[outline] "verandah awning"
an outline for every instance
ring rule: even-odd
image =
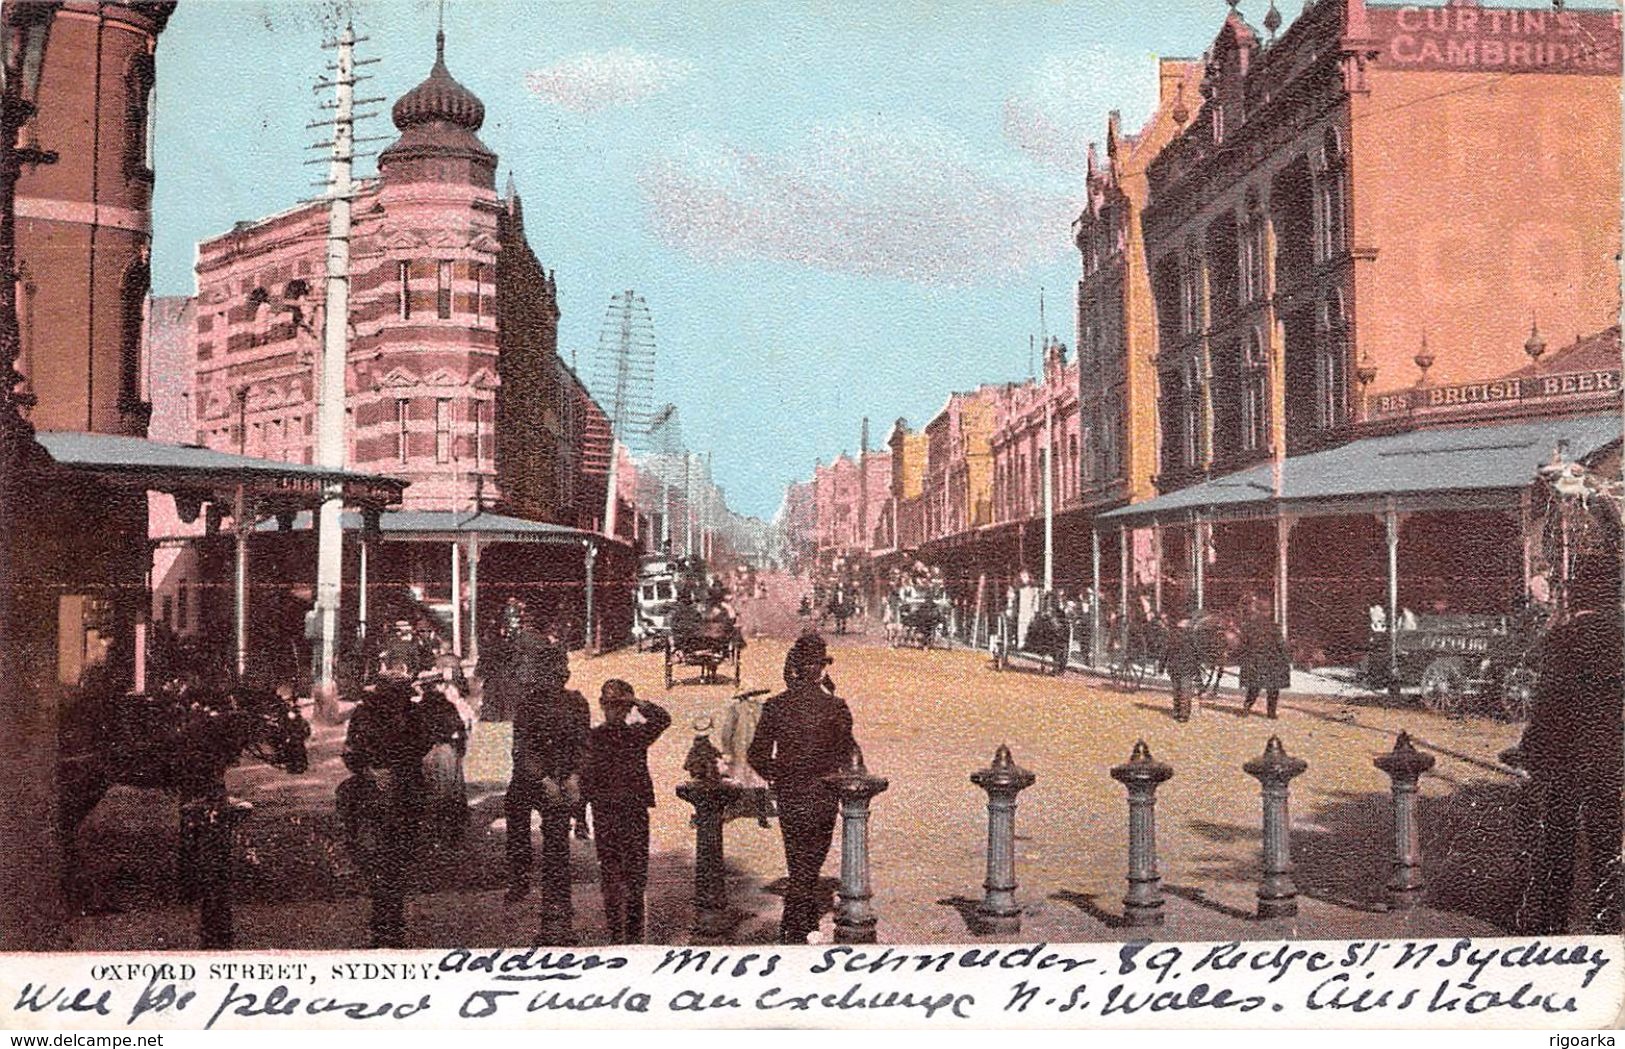
[[[399,502],[406,481],[390,477],[233,454],[199,446],[168,443],[127,436],[75,431],[40,431],[36,439],[58,465],[68,469],[87,472],[126,486],[173,493],[201,490],[217,493],[231,490],[241,485],[251,489],[257,499],[280,499],[288,505],[319,506],[326,484],[340,483],[346,503],[380,507]]]
[[[625,540],[573,527],[486,511],[406,510],[386,511],[379,515],[379,536],[383,541],[406,542],[445,542],[473,536],[486,543],[598,544],[621,543]],[[341,519],[344,530],[360,531],[364,525],[363,514],[346,510]],[[303,512],[293,517],[292,531],[310,530],[311,513]],[[276,531],[280,525],[275,520],[259,522],[257,531]]]
[[[1392,504],[1397,510],[1496,509],[1516,507],[1518,494],[1534,480],[1536,467],[1550,460],[1561,441],[1566,443],[1569,458],[1583,458],[1621,438],[1621,417],[1611,414],[1430,429],[1363,439],[1331,449],[1286,459],[1280,466],[1279,495],[1275,485],[1276,466],[1269,462],[1101,514],[1099,521],[1120,525],[1183,520],[1199,513],[1208,520],[1255,517],[1276,511],[1315,514],[1365,513]]]

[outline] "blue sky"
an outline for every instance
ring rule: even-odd
[[[770,516],[788,480],[809,477],[814,459],[856,449],[865,414],[877,442],[899,415],[921,425],[954,389],[1024,376],[1043,286],[1051,331],[1072,342],[1070,298],[1077,267],[1067,224],[1081,205],[1085,142],[1103,138],[1107,110],[1119,108],[1132,131],[1151,109],[1157,54],[1200,54],[1226,11],[1216,2],[859,2],[550,4],[449,0],[446,12],[449,69],[486,102],[484,139],[516,177],[534,250],[559,275],[562,355],[577,351],[586,375],[610,295],[634,287],[650,304],[658,340],[658,399],[679,404],[689,445],[714,452],[716,474],[735,510]],[[437,5],[427,0],[340,4],[188,0],[160,41],[154,292],[189,294],[197,241],[296,203],[323,169],[303,165],[317,100],[310,87],[328,57],[318,46],[338,10],[350,10],[376,64],[365,92],[394,98],[423,78],[432,60]],[[1257,25],[1267,0],[1244,0],[1241,10]],[[393,135],[386,107],[367,133]]]

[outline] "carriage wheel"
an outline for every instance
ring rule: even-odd
[[[1432,661],[1424,668],[1421,678],[1420,700],[1423,706],[1432,713],[1453,717],[1460,712],[1465,691],[1466,674],[1462,660],[1456,657],[1441,657]]]
[[[1538,673],[1529,667],[1519,666],[1508,671],[1504,677],[1500,694],[1500,705],[1502,713],[1509,721],[1520,722],[1527,720],[1530,714],[1533,703],[1535,690],[1538,680]]]

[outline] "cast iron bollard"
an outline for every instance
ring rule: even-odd
[[[992,932],[1018,932],[1021,924],[1021,912],[1015,901],[1015,816],[1018,793],[1035,783],[1035,774],[1015,764],[1007,744],[997,748],[990,767],[971,774],[970,780],[988,794],[987,875],[984,883],[985,895],[976,912]]]
[[[1421,868],[1422,862],[1417,815],[1418,782],[1421,775],[1434,767],[1435,757],[1416,750],[1407,732],[1401,731],[1391,752],[1375,757],[1372,763],[1390,777],[1394,808],[1395,848],[1392,876],[1386,885],[1390,909],[1401,910],[1412,908],[1421,900],[1425,885]]]
[[[872,896],[869,873],[868,842],[868,819],[871,799],[888,788],[889,782],[884,778],[870,774],[865,767],[861,749],[854,743],[847,768],[825,776],[823,781],[839,799],[841,823],[841,873],[838,893],[839,903],[835,920],[835,940],[839,943],[876,943],[876,918],[870,905]]]
[[[1144,740],[1135,743],[1129,762],[1112,767],[1111,776],[1127,787],[1129,806],[1129,889],[1123,901],[1125,922],[1130,926],[1161,925],[1164,919],[1155,841],[1155,796],[1158,786],[1174,775],[1171,767],[1154,759]]]
[[[723,854],[723,816],[738,794],[738,788],[722,780],[717,764],[720,753],[709,740],[710,718],[695,719],[696,735],[683,765],[691,780],[676,787],[677,796],[694,807],[693,825],[695,829],[694,935],[697,940],[710,940],[724,935],[728,931],[727,900]]]
[[[1291,877],[1290,830],[1288,795],[1290,780],[1307,770],[1307,761],[1287,755],[1279,738],[1271,736],[1262,755],[1245,763],[1244,771],[1261,782],[1263,803],[1263,876],[1257,893],[1259,918],[1287,917],[1297,914],[1296,888]]]
[[[182,862],[192,862],[199,907],[200,946],[207,949],[232,947],[235,942],[231,892],[231,872],[234,840],[238,825],[252,813],[252,806],[232,804],[224,792],[194,798],[182,806],[181,815],[184,852],[189,854]]]

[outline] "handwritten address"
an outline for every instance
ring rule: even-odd
[[[1489,1022],[1504,1026],[1590,1026],[1607,1019],[1624,986],[1616,942],[1600,938],[1478,940],[987,945],[971,947],[832,946],[803,948],[467,949],[399,956],[318,954],[225,960],[104,960],[68,955],[0,958],[0,1001],[7,1026],[124,1028],[475,1027],[534,1023],[538,1026],[757,1026],[1168,1025],[1185,1018],[1204,1026],[1302,1023],[1316,1018],[1343,1026],[1447,1026]]]

